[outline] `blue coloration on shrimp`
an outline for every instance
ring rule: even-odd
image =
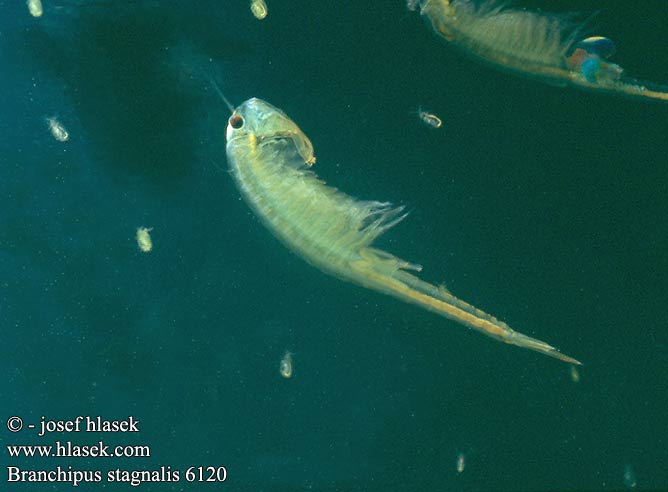
[[[615,47],[613,42],[607,38],[598,36],[585,39],[577,43],[566,61],[569,69],[577,73],[578,71],[589,83],[608,84],[621,80],[623,70],[619,65],[605,61],[615,53]]]

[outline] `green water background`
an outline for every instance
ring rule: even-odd
[[[163,464],[182,471],[190,465],[226,465],[230,476],[226,484],[147,483],[138,490],[610,490],[622,488],[625,467],[632,466],[639,488],[668,488],[668,230],[668,107],[547,86],[484,67],[447,48],[403,2],[271,2],[264,22],[253,18],[245,1],[222,2],[46,2],[42,19],[31,19],[22,2],[1,2],[2,130],[0,134],[0,346],[2,464],[41,470],[70,465],[77,469],[155,469]],[[234,103],[257,96],[285,110],[312,140],[318,159],[315,171],[331,185],[360,198],[386,200],[407,206],[411,216],[377,243],[382,248],[424,266],[423,276],[526,333],[544,339],[585,363],[575,385],[565,364],[490,340],[414,307],[323,275],[281,246],[244,205],[225,166],[224,139],[227,110],[210,86],[212,77]],[[541,1],[545,10],[599,12],[593,22],[619,46],[615,60],[640,79],[668,82],[668,15],[663,1],[634,2]],[[9,459],[4,444],[48,444],[58,439],[93,445],[100,438],[115,444],[149,444],[152,456],[146,459]],[[36,425],[40,418],[70,419],[80,415],[141,419],[139,435],[56,435],[40,438],[28,430],[9,434],[3,421],[15,414]],[[56,114],[72,135],[64,145],[51,138],[43,118]],[[142,255],[133,236],[138,226],[153,227],[154,251]],[[419,106],[435,112],[445,123],[437,132],[423,126],[415,114]],[[281,379],[277,364],[286,350],[294,352],[294,378]],[[3,485],[6,490],[72,490],[64,484]],[[466,472],[455,473],[457,454],[466,454]]]

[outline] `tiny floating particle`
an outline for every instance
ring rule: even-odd
[[[418,115],[423,122],[427,125],[435,129],[442,127],[442,120],[437,116],[433,114],[420,109],[418,111]]]
[[[420,0],[407,0],[407,9],[410,11],[415,11],[417,8],[419,1]]]
[[[141,251],[146,253],[151,251],[153,247],[152,240],[149,233],[154,228],[137,227],[136,238],[138,246]]]
[[[256,18],[260,20],[264,19],[267,16],[268,12],[267,6],[264,0],[251,0],[250,7],[251,11]]]
[[[43,13],[43,7],[41,1],[42,0],[27,0],[27,4],[30,14],[34,17],[41,17]]]
[[[60,142],[66,142],[69,138],[69,133],[61,123],[54,117],[51,117],[46,119],[50,132],[54,138]]]
[[[575,366],[571,364],[570,369],[570,375],[571,379],[574,383],[578,383],[580,380],[580,376],[579,372]]]
[[[456,463],[456,470],[458,474],[460,474],[464,472],[465,468],[465,454],[463,453],[459,453]]]
[[[623,480],[624,485],[627,490],[635,489],[637,485],[637,481],[635,473],[631,464],[626,464],[624,469]]]
[[[287,378],[291,378],[293,373],[293,365],[292,352],[286,351],[283,357],[280,362],[279,371],[282,377]]]

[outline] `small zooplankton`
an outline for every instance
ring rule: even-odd
[[[279,367],[279,371],[282,377],[287,378],[291,378],[293,374],[293,360],[291,351],[286,351],[280,362]]]
[[[43,7],[41,1],[42,0],[27,0],[27,4],[30,14],[34,17],[41,17],[43,13]]]
[[[153,228],[138,227],[136,233],[136,238],[138,246],[141,251],[146,253],[151,251],[153,247],[152,240],[149,232],[153,230]]]
[[[66,142],[69,138],[69,133],[61,123],[54,117],[47,117],[46,120],[50,131],[53,137],[57,140],[61,142]]]
[[[439,117],[434,114],[424,110],[419,109],[417,114],[422,121],[428,126],[432,128],[437,129],[442,126],[442,121]]]
[[[251,11],[256,18],[260,20],[264,19],[267,16],[268,12],[267,6],[264,0],[251,0],[250,7]]]
[[[466,457],[464,453],[460,452],[457,457],[456,464],[456,472],[460,474],[464,472],[466,463]]]
[[[572,364],[581,364],[544,342],[512,330],[507,324],[457,298],[444,288],[423,281],[409,271],[420,271],[421,267],[398,258],[387,252],[372,247],[373,240],[405,218],[403,207],[396,207],[387,202],[358,200],[324,184],[310,169],[315,160],[312,142],[287,115],[267,102],[253,97],[232,110],[226,130],[226,153],[231,172],[243,197],[268,228],[286,245],[313,265],[337,277],[418,305],[503,342],[534,350]]]

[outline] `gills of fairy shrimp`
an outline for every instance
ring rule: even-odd
[[[289,248],[313,265],[330,274],[417,305],[460,323],[498,340],[530,349],[573,364],[580,364],[546,343],[518,333],[494,317],[455,297],[445,289],[421,280],[409,271],[420,271],[421,267],[371,246],[376,238],[405,218],[403,207],[396,207],[387,202],[357,200],[321,182],[309,168],[316,161],[311,142],[296,124],[282,111],[259,99],[250,99],[235,109],[228,122],[226,151],[231,171],[244,198],[265,225]]]

